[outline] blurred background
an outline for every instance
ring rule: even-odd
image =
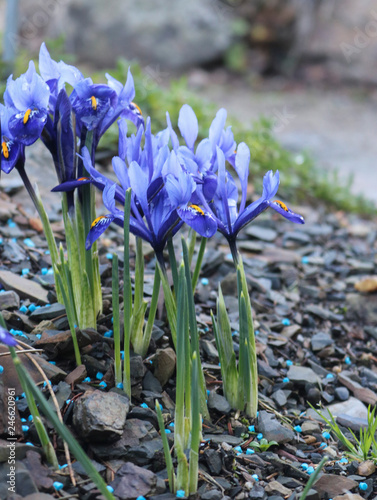
[[[198,115],[204,136],[218,107],[225,107],[237,141],[246,140],[252,151],[252,179],[255,191],[260,188],[260,175],[270,169],[279,169],[283,174],[284,195],[297,203],[322,201],[333,208],[370,215],[377,212],[377,142],[375,138],[377,119],[377,0],[190,0],[17,0],[0,0],[0,29],[2,33],[2,92],[6,77],[11,71],[16,76],[25,71],[30,57],[37,59],[40,43],[45,41],[53,57],[78,66],[83,73],[97,81],[105,81],[105,70],[124,82],[130,63],[135,78],[137,102],[145,115],[152,115],[156,129],[165,126],[165,111],[169,110],[176,121],[181,104],[188,101]],[[101,157],[105,163],[116,150],[116,131],[112,130],[103,140]]]

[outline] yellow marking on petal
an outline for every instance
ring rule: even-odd
[[[289,212],[289,210],[285,203],[283,203],[283,202],[279,200],[275,200],[274,203],[278,204],[284,211]]]
[[[140,108],[136,103],[132,102],[131,101],[131,105],[133,105],[137,110],[142,117],[142,112]]]
[[[101,220],[106,219],[106,216],[100,216],[96,218],[93,222],[91,226],[91,228],[95,227]]]
[[[83,181],[90,180],[90,178],[86,177],[81,177],[76,180],[78,181]]]
[[[193,204],[190,204],[189,207],[193,209],[201,215],[205,215],[204,211],[198,206]]]
[[[32,111],[29,107],[25,113],[23,119],[23,124],[26,125],[30,117],[31,111]]]
[[[97,100],[95,96],[91,96],[91,104],[94,111],[98,110],[97,109]]]
[[[4,140],[2,143],[2,151],[3,155],[7,160],[9,157],[9,151],[7,143]]]

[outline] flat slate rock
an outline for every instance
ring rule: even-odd
[[[320,378],[316,374],[311,368],[293,365],[288,369],[287,376],[291,382],[295,382],[299,384],[304,385],[307,383],[317,384],[320,382]]]
[[[18,275],[10,271],[4,270],[0,270],[0,281],[3,285],[6,290],[14,290],[21,298],[28,299],[36,303],[43,304],[49,303],[48,295],[48,291],[45,289],[38,283]]]
[[[324,320],[337,321],[343,321],[344,317],[343,315],[333,313],[332,311],[328,310],[316,305],[308,305],[304,308],[305,312],[306,312],[314,315]]]
[[[321,495],[326,494],[331,498],[333,498],[337,495],[343,494],[353,490],[358,486],[357,482],[353,480],[343,476],[336,476],[329,474],[323,474],[314,484],[313,488]]]
[[[51,320],[58,317],[58,316],[65,315],[66,311],[65,306],[59,303],[55,303],[50,306],[42,307],[37,309],[31,313],[30,318],[37,322],[44,320]]]

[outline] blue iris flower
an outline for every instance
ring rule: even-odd
[[[14,347],[17,343],[13,336],[4,328],[0,326],[0,342],[1,342],[8,345],[8,346],[12,346]]]
[[[36,72],[33,61],[30,61],[28,71],[14,81],[12,75],[8,78],[4,98],[6,106],[15,110],[14,114],[9,120],[8,124],[10,132],[16,140],[27,146],[35,142],[40,136],[47,120],[48,108],[50,93],[49,87]]]
[[[13,116],[14,112],[12,109],[0,104],[1,141],[1,170],[8,174],[13,169],[21,155],[23,155],[24,150],[24,146],[15,140],[9,129],[9,119]]]
[[[217,158],[218,180],[217,189],[213,200],[207,208],[212,210],[218,226],[218,229],[227,239],[233,254],[236,255],[236,238],[240,230],[268,208],[272,208],[289,220],[295,223],[304,224],[304,218],[300,215],[293,212],[282,202],[278,200],[272,200],[275,196],[277,192],[280,180],[278,170],[274,175],[271,170],[265,174],[263,181],[263,192],[261,197],[246,207],[247,186],[249,173],[250,153],[248,146],[244,143],[240,143],[237,149],[235,156],[234,167],[239,179],[241,187],[241,200],[238,207],[239,193],[236,184],[231,174],[226,170],[225,163],[225,156],[222,150],[217,146]],[[204,199],[203,204],[207,207]]]

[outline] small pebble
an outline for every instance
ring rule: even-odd
[[[368,487],[367,483],[361,482],[359,484],[359,489],[363,491],[365,491],[369,488]]]
[[[63,490],[63,484],[59,482],[57,482],[57,481],[53,483],[53,488],[54,486],[55,490],[60,491],[62,488]]]

